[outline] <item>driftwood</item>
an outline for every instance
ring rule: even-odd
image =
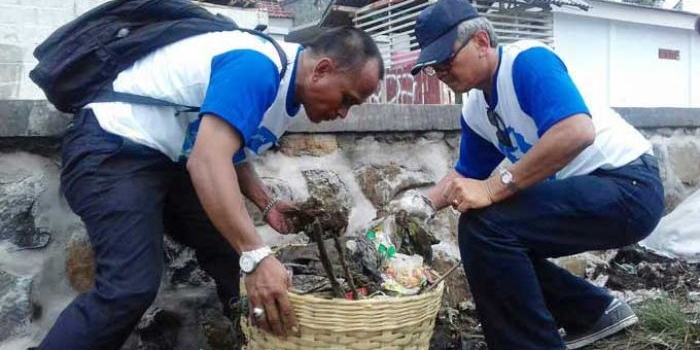
[[[323,229],[319,221],[317,220],[311,224],[311,232],[314,236],[317,244],[321,261],[323,265],[324,269],[331,284],[332,290],[336,297],[340,298],[344,298],[345,294],[336,278],[335,278],[332,266],[328,256],[323,238]]]
[[[352,276],[348,267],[347,261],[346,261],[344,249],[338,237],[338,235],[334,235],[333,238],[337,252],[338,252],[339,258],[343,271],[346,280],[351,290],[353,300],[358,300],[358,295],[357,290]]]

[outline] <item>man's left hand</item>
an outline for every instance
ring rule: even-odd
[[[487,180],[478,180],[467,178],[456,178],[451,180],[449,184],[443,193],[443,196],[453,208],[461,212],[466,212],[466,210],[483,208],[493,204],[493,200],[489,194]]]
[[[297,228],[294,219],[295,219],[293,213],[299,212],[299,208],[292,201],[286,200],[280,200],[269,211],[264,219],[267,223],[269,225],[278,232],[282,234],[296,233]]]

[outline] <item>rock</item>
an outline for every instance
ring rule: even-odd
[[[457,238],[459,214],[456,210],[444,209],[437,212],[435,216],[432,220],[428,220],[428,227],[429,231],[435,234],[436,238],[442,242],[445,242],[456,247],[458,243]]]
[[[355,177],[365,195],[377,209],[383,207],[400,192],[410,189],[417,188],[434,184],[433,179],[423,170],[411,170],[391,161],[390,163],[381,165],[375,164],[365,165],[354,171]]]
[[[664,189],[665,213],[669,213],[674,209],[686,198],[687,198],[691,190],[687,188],[676,174],[671,163],[670,149],[669,142],[665,139],[657,137],[652,138],[653,146],[653,150],[655,155],[659,161],[659,171]]]
[[[586,252],[574,255],[557,258],[551,260],[557,265],[565,269],[575,275],[583,278],[590,277],[593,272],[598,268],[607,267],[609,263],[616,255],[616,250],[608,250],[606,251],[598,251]]]
[[[432,132],[427,132],[421,136],[427,140],[432,141],[442,140],[445,138],[445,134],[444,132],[434,131],[430,131]]]
[[[205,339],[210,350],[234,350],[239,349],[242,342],[240,335],[242,333],[238,330],[235,330],[230,320],[221,314],[213,312],[206,312],[203,317],[202,326]]]
[[[338,142],[334,134],[291,134],[290,135],[286,135],[280,139],[280,150],[283,154],[292,157],[308,155],[313,156],[320,156],[329,154],[338,150]]]
[[[337,173],[329,170],[315,169],[301,171],[306,181],[308,192],[308,196],[315,198],[320,201],[322,206],[332,211],[342,211],[348,214],[354,203],[348,188]]]
[[[93,250],[89,241],[85,236],[80,238],[73,240],[68,244],[66,255],[66,274],[73,289],[80,293],[85,292],[93,287],[95,279],[95,266]]]
[[[4,341],[10,337],[19,334],[23,332],[29,324],[32,314],[32,307],[30,297],[32,283],[32,279],[29,277],[16,276],[0,269],[0,342]]]
[[[697,161],[700,159],[700,142],[694,138],[683,137],[673,141],[669,145],[669,161],[674,173],[684,185],[694,186],[700,183],[700,162]]]
[[[459,150],[461,138],[461,134],[459,133],[450,133],[445,137],[445,141],[450,148],[451,149],[455,150]]]
[[[164,243],[166,270],[167,281],[173,286],[194,286],[213,285],[213,279],[201,269],[196,259],[194,250],[175,241],[171,237],[165,236]]]
[[[171,350],[177,347],[178,333],[182,323],[180,316],[174,312],[156,308],[148,311],[141,319],[135,330],[139,335],[142,340],[138,350]]]
[[[46,189],[46,181],[43,175],[34,173],[28,169],[13,169],[14,160],[10,161],[4,158],[0,160],[0,184],[0,230],[0,240],[8,240],[19,249],[43,248],[50,242],[50,234],[37,228],[35,224],[35,217],[37,213],[36,203],[37,199]]]

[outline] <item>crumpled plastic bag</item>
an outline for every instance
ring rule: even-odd
[[[397,253],[409,255],[419,254],[427,263],[432,263],[432,245],[437,244],[441,242],[429,231],[428,222],[419,216],[413,215],[401,209],[399,212],[381,217],[371,222],[364,231],[359,232],[358,235],[363,235],[376,244],[374,245],[383,257],[391,258]]]
[[[669,214],[662,218],[655,230],[646,239],[642,240],[639,244],[644,247],[666,257],[681,259],[690,263],[700,263],[700,219],[700,191],[696,191]]]

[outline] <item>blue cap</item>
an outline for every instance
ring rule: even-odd
[[[472,19],[480,16],[470,3],[466,0],[439,0],[438,2],[425,8],[419,15],[416,21],[415,34],[421,50],[420,54],[415,66],[412,68],[411,73],[415,76],[423,67],[445,61],[452,53],[454,44],[457,37],[457,25],[463,21]]]

